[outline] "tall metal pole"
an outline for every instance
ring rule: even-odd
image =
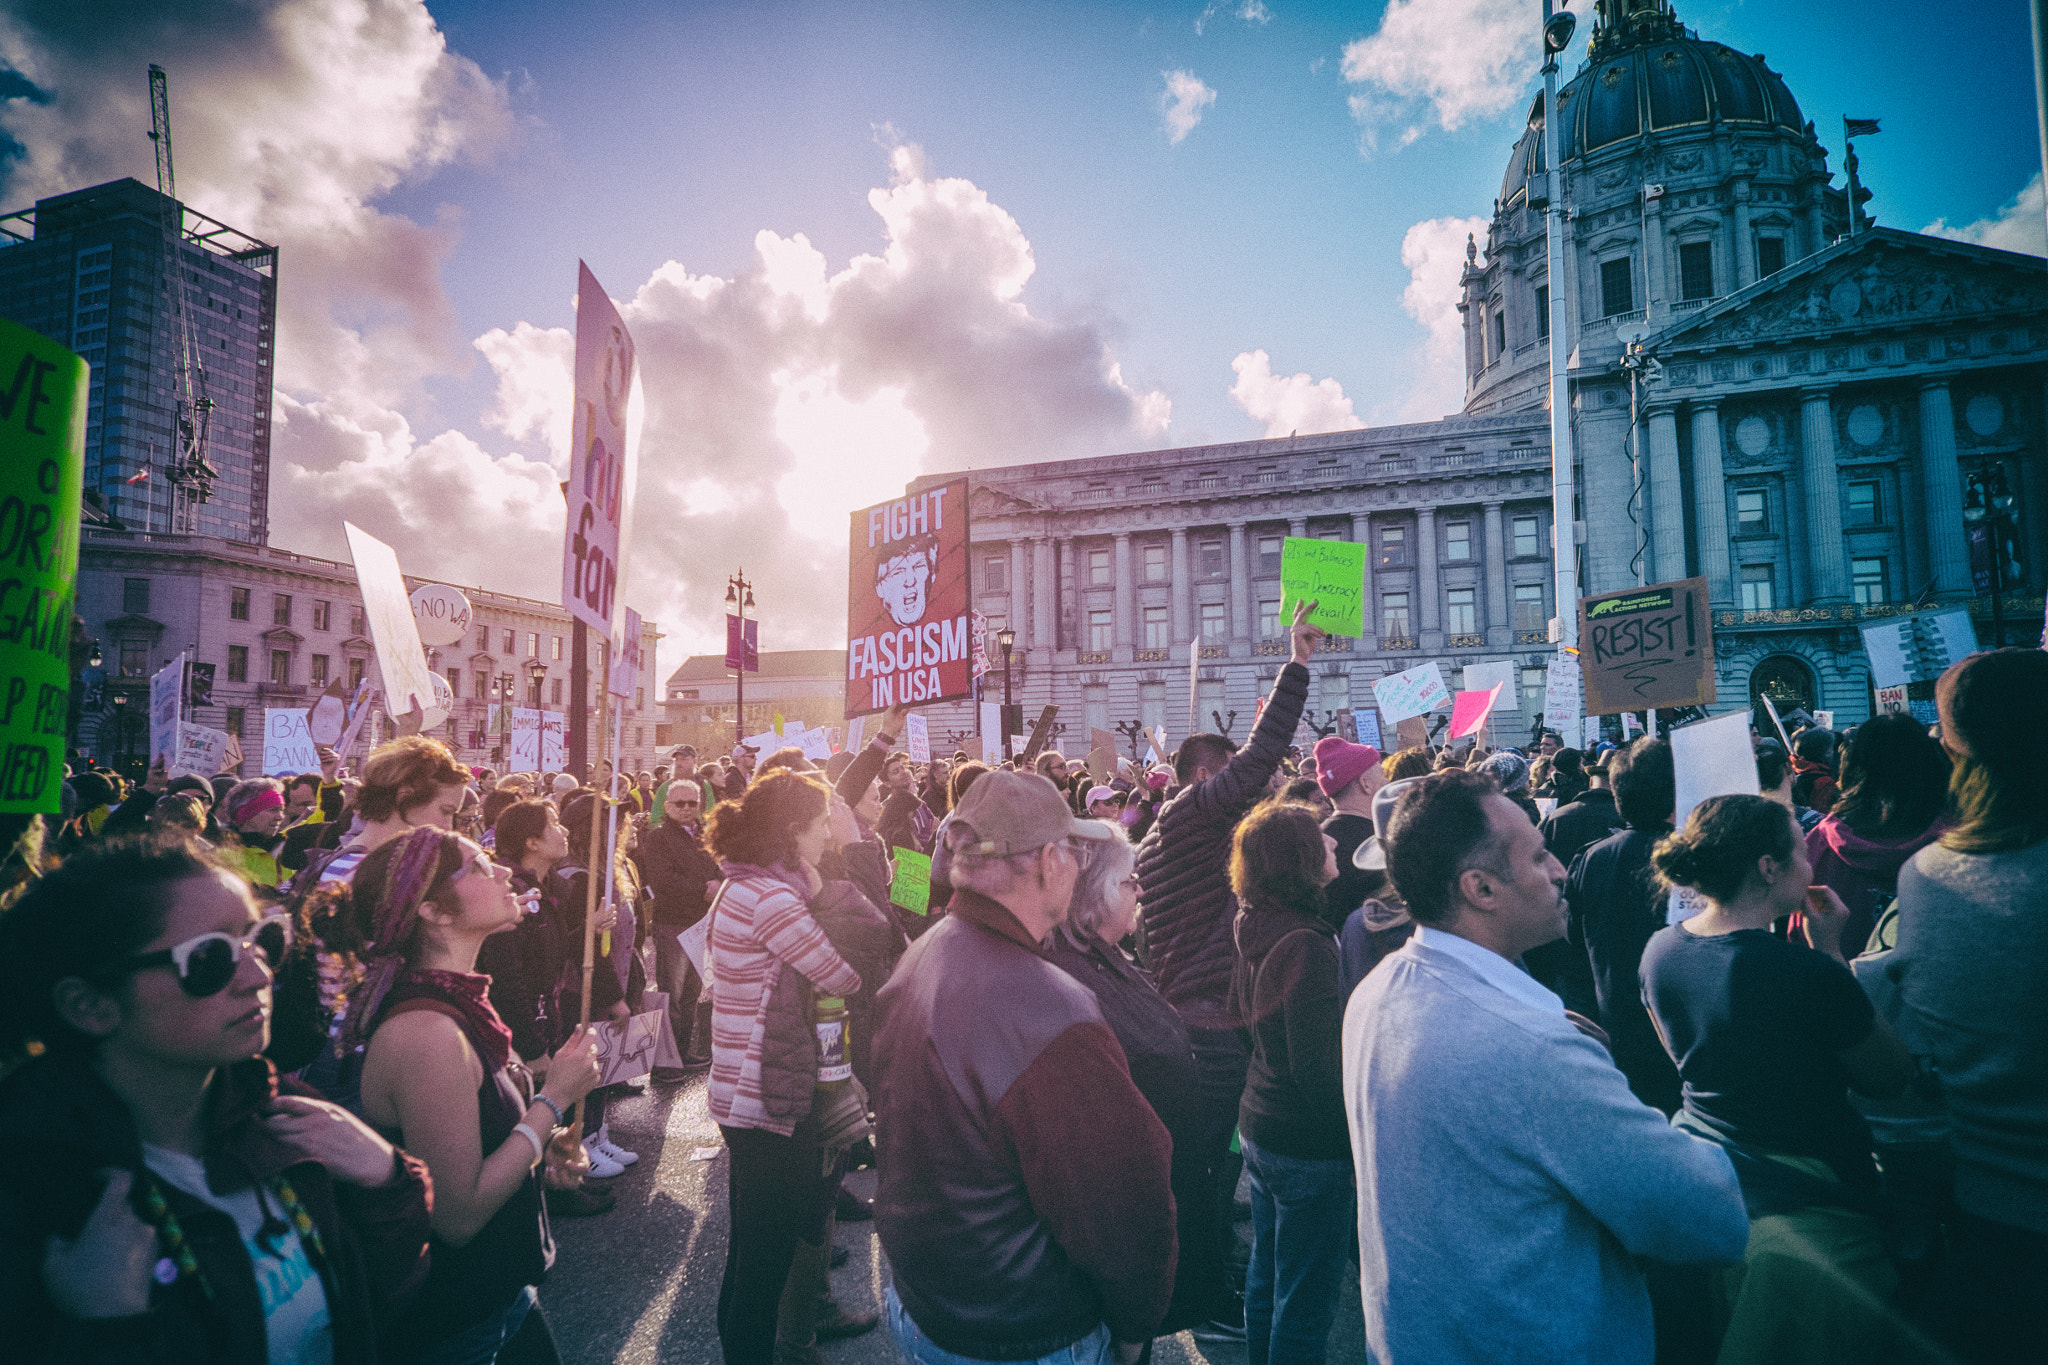
[[[1550,402],[1553,487],[1554,594],[1561,646],[1577,647],[1578,561],[1574,490],[1574,459],[1567,360],[1569,355],[1565,225],[1557,118],[1557,82],[1560,54],[1550,51],[1548,37],[1554,13],[1553,0],[1544,0],[1544,146],[1548,199],[1545,212],[1550,354]]]
[[[1003,655],[1004,669],[1004,704],[1001,721],[1003,757],[1005,762],[1013,760],[1011,728],[1009,723],[1010,709],[1013,704],[1011,662],[1014,644],[1007,638],[1001,638],[1000,643]]]
[[[727,601],[732,604],[739,623],[736,680],[735,748],[739,747],[745,740],[744,701],[744,679],[748,661],[744,627],[746,623],[745,609],[752,604],[751,585],[745,578],[743,568],[729,578]]]

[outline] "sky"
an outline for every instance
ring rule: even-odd
[[[1341,6],[1274,0],[942,4],[881,0],[725,4],[420,0],[8,0],[0,5],[0,205],[126,176],[152,180],[146,65],[168,68],[181,198],[281,247],[272,542],[345,560],[345,517],[393,543],[407,572],[558,601],[576,261],[585,260],[620,306],[639,347],[648,403],[626,599],[664,630],[659,672],[721,643],[725,577],[740,567],[756,582],[764,649],[832,647],[844,640],[846,515],[921,473],[1431,419],[1457,410],[1464,380],[1455,284],[1467,231],[1480,234],[1539,80],[1536,0],[1409,0]],[[1783,75],[1839,167],[1844,114],[1884,123],[1858,150],[1878,222],[2043,253],[2043,184],[2023,0],[1946,7],[1866,0],[1851,23],[1819,22],[1810,0],[1678,0],[1679,17],[1703,36],[1762,56]],[[1582,59],[1592,0],[1582,0],[1566,77]]]

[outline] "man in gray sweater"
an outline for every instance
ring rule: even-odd
[[[1398,802],[1382,836],[1389,873],[1419,926],[1413,938],[1367,977],[1350,998],[1343,1026],[1345,1100],[1357,1179],[1362,1296],[1368,1346],[1377,1365],[1653,1361],[1651,1302],[1637,1257],[1687,1264],[1733,1265],[1746,1250],[1748,1219],[1732,1165],[1720,1148],[1675,1129],[1634,1096],[1601,1043],[1575,1025],[1559,999],[1515,964],[1521,954],[1564,933],[1563,870],[1527,817],[1479,774],[1452,770],[1423,779]]]

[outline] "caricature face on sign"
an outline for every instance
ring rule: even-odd
[[[938,560],[938,546],[935,537],[923,536],[915,539],[908,546],[877,566],[876,594],[887,607],[893,620],[900,625],[914,625],[923,619],[928,605],[929,588]]]
[[[853,512],[851,519],[848,636],[847,715],[861,716],[898,704],[958,699],[972,693],[974,660],[969,627],[967,480],[961,479]]]

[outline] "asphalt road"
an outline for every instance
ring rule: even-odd
[[[608,1118],[614,1140],[641,1155],[640,1162],[609,1183],[619,1194],[616,1208],[598,1217],[556,1220],[558,1260],[540,1294],[565,1365],[714,1365],[721,1360],[715,1327],[716,1300],[726,1246],[726,1159],[718,1130],[706,1112],[703,1077],[694,1077],[679,1087],[651,1087],[645,1095],[610,1103]],[[847,1265],[831,1274],[835,1294],[843,1304],[880,1309],[887,1265],[871,1224],[841,1224],[836,1238],[853,1253]],[[1365,1355],[1356,1278],[1350,1278],[1328,1346],[1331,1365],[1363,1365]],[[1244,1365],[1244,1346],[1198,1343],[1184,1334],[1156,1343],[1153,1359],[1165,1365]],[[884,1325],[860,1337],[823,1347],[830,1365],[893,1365],[901,1359]],[[875,1172],[852,1175],[848,1185],[864,1195],[873,1195]],[[708,1159],[692,1159],[706,1148],[716,1149]]]

